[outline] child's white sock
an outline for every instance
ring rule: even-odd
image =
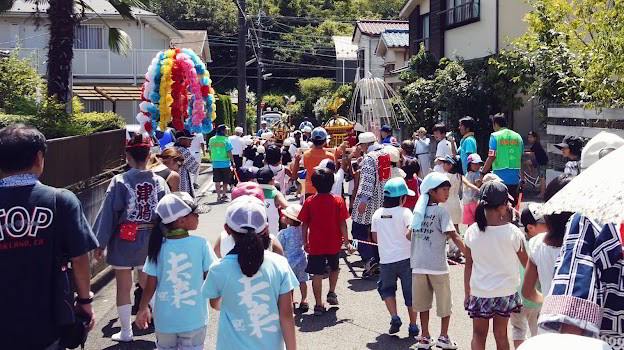
[[[121,331],[113,335],[111,339],[115,341],[126,342],[132,341],[133,336],[131,320],[131,304],[119,306],[117,308],[118,311],[119,321],[121,327]]]

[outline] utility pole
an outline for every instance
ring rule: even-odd
[[[245,14],[246,4],[245,0],[234,0],[237,4],[239,14],[238,19],[239,28],[238,39],[237,65],[238,73],[238,84],[237,82],[238,95],[237,108],[238,106],[237,119],[237,125],[243,127],[246,134],[248,132],[246,122],[246,103],[247,99],[246,92],[246,42],[248,29]]]
[[[262,114],[262,110],[261,103],[262,105],[263,73],[262,50],[261,42],[262,38],[262,17],[263,15],[262,0],[259,0],[259,7],[257,28],[256,32],[257,44],[257,91],[256,95],[257,105],[257,113],[256,124],[258,131],[260,128]],[[253,46],[253,39],[252,44]]]

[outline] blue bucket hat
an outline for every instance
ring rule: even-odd
[[[415,196],[415,192],[409,189],[404,179],[402,178],[393,178],[388,180],[384,186],[384,196],[393,198],[405,196]]]

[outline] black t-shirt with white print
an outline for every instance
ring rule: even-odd
[[[53,312],[53,294],[54,268],[56,259],[55,244],[65,257],[70,258],[82,255],[96,247],[97,241],[83,212],[81,204],[77,197],[69,191],[55,189],[37,182],[33,185],[10,187],[0,187],[0,280],[2,285],[0,289],[0,349],[31,350],[42,349],[54,342],[59,336]]]

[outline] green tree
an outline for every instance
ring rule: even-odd
[[[332,80],[320,77],[313,77],[315,78],[299,79],[297,85],[298,83],[299,91],[303,98],[304,106],[304,115],[313,115],[313,110],[314,106],[319,98],[328,94],[332,90],[334,83]]]
[[[531,90],[543,106],[556,103],[570,104],[583,103],[588,106],[605,107],[624,107],[624,82],[621,78],[624,74],[624,0],[530,0],[533,9],[527,16],[529,27],[527,32],[516,44],[518,49],[530,59],[534,69],[535,79]]]
[[[33,115],[36,111],[36,103],[37,95],[45,90],[45,85],[43,80],[28,60],[20,59],[16,51],[8,57],[0,59],[0,108],[4,109],[6,113],[13,114],[28,114]]]

